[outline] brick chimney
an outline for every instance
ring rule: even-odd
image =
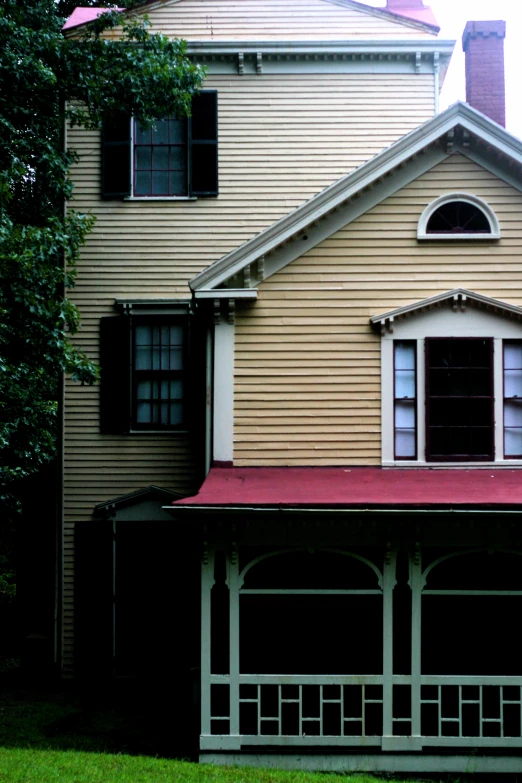
[[[502,21],[471,21],[466,24],[462,41],[466,59],[466,101],[474,108],[480,111],[504,127],[506,122],[505,112],[504,40],[506,32],[506,23]]]
[[[425,8],[423,0],[387,0],[387,5],[386,10],[394,12],[398,10],[413,9],[424,10]]]

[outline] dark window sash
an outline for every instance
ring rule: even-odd
[[[426,338],[425,343],[426,434],[426,460],[434,462],[469,462],[492,461],[494,457],[495,432],[494,423],[494,383],[493,340],[489,338]],[[433,394],[431,386],[431,370],[466,370],[470,372],[474,369],[488,370],[489,394],[465,394],[461,395],[441,394]],[[474,366],[469,362],[465,365],[460,366],[446,367],[435,365],[432,360],[432,354],[436,345],[443,343],[449,344],[459,342],[463,343],[473,341],[486,342],[489,348],[487,365]],[[438,401],[448,404],[458,400],[467,401],[471,404],[474,401],[485,403],[481,406],[487,410],[487,420],[482,412],[483,418],[478,424],[458,426],[450,422],[446,424],[436,425],[432,423],[434,408],[433,403]],[[433,438],[436,430],[447,430],[449,436],[458,430],[465,431],[468,435],[468,439],[474,434],[479,435],[479,430],[487,431],[488,449],[482,453],[474,453],[470,450],[451,453],[438,453],[433,444]]]

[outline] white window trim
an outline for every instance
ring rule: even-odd
[[[194,201],[199,200],[197,196],[182,195],[180,196],[157,196],[135,195],[134,192],[135,170],[134,165],[134,151],[135,129],[135,121],[134,117],[131,117],[130,122],[130,168],[131,176],[130,189],[131,195],[124,197],[124,201],[148,202],[159,201]]]
[[[471,194],[459,192],[454,192],[439,197],[429,204],[424,211],[419,219],[417,235],[417,240],[430,241],[450,241],[489,240],[493,239],[497,240],[501,238],[499,222],[495,214],[489,205],[483,200]],[[453,201],[462,201],[470,204],[476,207],[484,213],[489,222],[491,228],[491,232],[487,234],[481,233],[449,234],[427,234],[427,227],[429,220],[435,211],[443,205]]]
[[[522,340],[522,329],[520,323],[470,308],[463,312],[453,313],[447,310],[438,310],[421,314],[414,318],[395,324],[394,332],[384,334],[381,339],[381,400],[382,434],[382,466],[387,467],[438,467],[445,468],[470,466],[475,468],[504,467],[511,468],[522,465],[522,460],[504,458],[503,383],[503,340]],[[425,339],[432,337],[480,337],[493,339],[494,356],[493,360],[494,380],[494,415],[495,431],[494,435],[495,459],[491,462],[435,462],[426,460],[425,401]],[[417,459],[395,459],[394,440],[394,341],[414,340],[417,344],[416,392],[417,398]]]

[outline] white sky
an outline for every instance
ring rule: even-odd
[[[507,24],[505,47],[507,108],[507,129],[522,139],[522,103],[521,99],[522,79],[522,0],[446,0],[424,0],[425,5],[430,5],[441,27],[440,38],[457,41],[451,63],[441,95],[441,111],[457,100],[465,100],[464,59],[461,42],[462,35],[467,20],[505,20]],[[386,0],[364,0],[365,4],[377,7],[386,7]]]

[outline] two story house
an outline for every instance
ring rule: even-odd
[[[439,113],[439,93],[455,42],[440,40],[436,19],[421,0],[388,0],[385,9],[350,0],[237,0],[158,0],[144,7],[155,30],[188,40],[188,54],[208,69],[190,119],[163,118],[147,133],[131,120],[97,132],[70,129],[67,142],[81,154],[74,171],[74,207],[96,214],[97,224],[82,253],[74,297],[82,313],[81,345],[103,369],[99,389],[66,384],[64,434],[63,584],[60,635],[63,676],[196,678],[200,684],[200,760],[210,762],[349,770],[484,772],[522,771],[522,669],[515,630],[522,601],[520,509],[522,501],[522,143],[504,130],[503,22],[469,22],[462,38],[467,58],[468,100]],[[77,8],[64,32],[76,36],[94,11]]]

